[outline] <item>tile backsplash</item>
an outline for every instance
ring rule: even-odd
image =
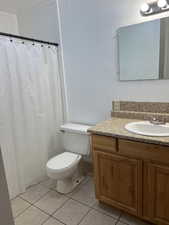
[[[150,120],[154,117],[155,117],[160,120],[164,121],[169,122],[169,103],[157,102],[142,102],[124,101],[113,101],[112,106],[112,117],[127,118],[131,119]]]

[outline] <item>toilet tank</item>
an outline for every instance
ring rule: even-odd
[[[82,155],[88,155],[90,151],[90,137],[88,132],[87,131],[90,127],[90,126],[79,124],[68,123],[61,126],[62,136],[63,146],[65,151],[76,153]]]

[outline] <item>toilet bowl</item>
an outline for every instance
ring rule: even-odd
[[[61,126],[62,136],[63,145],[65,152],[58,155],[54,157],[47,162],[46,167],[47,175],[52,179],[56,180],[56,190],[61,193],[65,194],[71,192],[80,182],[83,178],[79,172],[78,167],[79,164],[82,157],[83,156],[87,156],[89,153],[90,149],[89,136],[87,132],[87,131],[89,127],[90,126],[77,124],[73,124],[69,123],[71,124],[66,124]]]
[[[57,180],[57,191],[63,193],[67,193],[71,192],[74,188],[75,185],[74,180],[75,175],[77,172],[77,168],[80,161],[82,157],[80,155],[73,153],[68,152],[64,152],[64,153],[58,155],[49,160],[46,166],[47,171],[47,175],[51,178],[55,180]]]

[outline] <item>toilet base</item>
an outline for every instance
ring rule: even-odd
[[[84,179],[83,175],[82,177],[81,177],[74,179],[70,178],[66,178],[62,180],[57,180],[56,189],[56,191],[63,194],[67,194],[73,191],[77,185],[78,186]]]

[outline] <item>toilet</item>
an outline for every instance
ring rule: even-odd
[[[63,194],[69,193],[80,183],[83,178],[80,174],[78,168],[80,161],[82,158],[82,156],[86,156],[89,155],[90,151],[90,140],[89,135],[87,131],[90,127],[86,125],[68,123],[61,126],[62,138],[63,145],[64,149],[64,152],[54,157],[48,161],[46,165],[47,175],[52,179],[56,180],[56,190],[61,193],[65,193]]]

